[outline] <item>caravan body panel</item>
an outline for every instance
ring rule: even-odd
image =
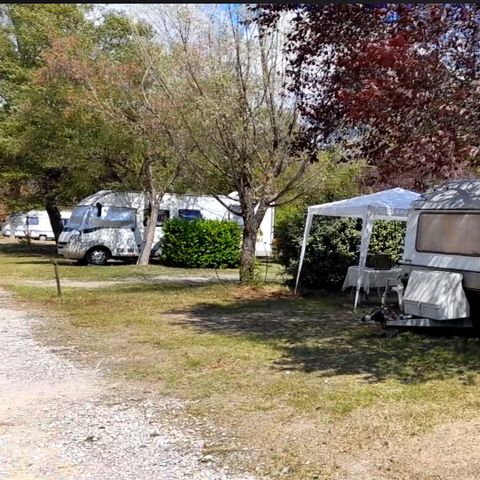
[[[430,269],[463,273],[464,287],[480,290],[480,179],[450,182],[422,195],[421,199],[412,204],[413,209],[409,213],[403,259],[403,269],[407,273],[415,269]]]

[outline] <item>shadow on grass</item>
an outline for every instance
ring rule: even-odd
[[[0,254],[10,255],[14,256],[17,255],[38,257],[41,256],[47,256],[49,257],[56,256],[56,245],[53,241],[51,244],[39,243],[32,242],[31,244],[19,242],[8,242],[2,241],[0,244]]]
[[[300,299],[291,297],[265,300],[240,300],[225,306],[203,304],[191,310],[188,319],[179,323],[189,325],[201,332],[211,332],[233,336],[241,336],[249,339],[268,343],[281,352],[281,357],[272,367],[283,370],[295,370],[327,376],[334,375],[361,375],[369,382],[379,382],[388,379],[395,379],[403,383],[412,384],[455,377],[467,384],[474,382],[474,375],[480,370],[480,344],[477,338],[428,336],[406,331],[395,337],[385,337],[379,326],[362,324],[341,304],[346,302],[345,297],[310,299]]]

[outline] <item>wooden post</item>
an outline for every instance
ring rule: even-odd
[[[58,269],[58,265],[55,259],[51,258],[50,261],[53,263],[54,267],[56,282],[57,289],[57,293],[58,297],[61,297],[62,295],[61,289],[60,280]]]

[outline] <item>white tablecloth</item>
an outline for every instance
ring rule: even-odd
[[[370,268],[365,268],[364,273],[363,282],[362,282],[364,291],[368,294],[371,288],[385,288],[388,280],[390,280],[390,285],[394,284],[395,280],[399,279],[401,275],[401,268],[396,268],[388,270],[381,270]],[[359,266],[353,266],[348,268],[347,274],[343,283],[342,290],[344,290],[350,287],[356,287],[357,283]]]

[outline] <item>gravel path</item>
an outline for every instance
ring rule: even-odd
[[[182,403],[165,399],[147,391],[127,393],[126,385],[109,383],[98,369],[78,367],[52,349],[38,343],[32,336],[32,328],[43,320],[37,315],[28,314],[15,304],[13,296],[0,289],[0,479],[73,479],[78,480],[157,479],[219,479],[252,480],[253,477],[235,475],[215,465],[213,457],[202,456],[202,441],[193,430],[173,425],[172,418],[181,418]]]

